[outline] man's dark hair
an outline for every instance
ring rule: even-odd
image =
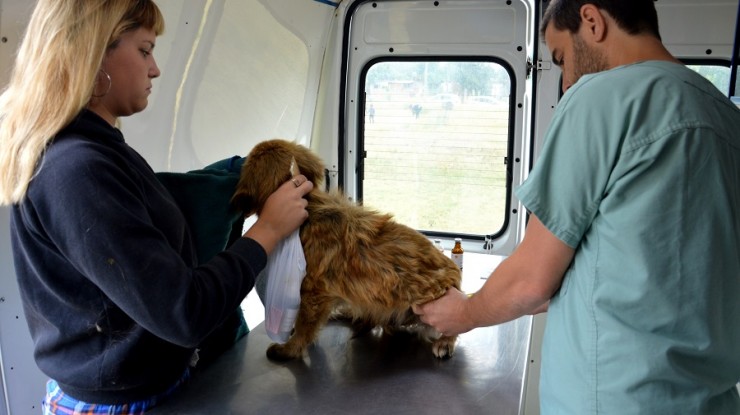
[[[581,7],[586,4],[591,4],[608,13],[623,30],[633,35],[647,33],[660,39],[657,14],[653,0],[552,0],[544,12],[541,23],[541,33],[543,37],[547,27],[551,22],[557,30],[567,30],[572,33],[576,33],[579,29],[581,24],[580,11]]]

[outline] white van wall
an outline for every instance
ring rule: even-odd
[[[195,1],[159,0],[158,4],[166,17],[166,31],[158,40],[154,53],[163,75],[155,83],[148,110],[123,120],[123,131],[129,143],[143,154],[156,171],[185,171],[200,168],[215,161],[235,155],[244,155],[259,141],[276,137],[291,139],[309,146],[326,39],[335,7],[310,0],[231,0],[199,0]]]
[[[0,415],[36,413],[40,413],[40,405],[44,390],[45,378],[36,366],[32,356],[32,343],[22,308],[15,276],[9,234],[10,208],[3,206],[0,211],[0,384],[2,391],[0,398]],[[34,3],[26,1],[4,1],[0,1],[0,84],[5,85],[8,81],[11,66],[19,41],[22,36]]]

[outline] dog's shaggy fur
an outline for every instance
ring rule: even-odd
[[[352,318],[356,333],[378,327],[390,332],[395,328],[420,328],[426,338],[433,342],[432,351],[439,359],[453,355],[456,338],[443,336],[421,322],[411,310],[413,304],[419,305],[442,296],[449,287],[460,288],[461,272],[450,259],[438,251],[424,235],[393,220],[391,215],[381,214],[353,203],[337,191],[327,192],[322,189],[325,168],[320,158],[305,147],[289,141],[275,139],[260,143],[250,152],[243,165],[240,180],[232,201],[247,216],[260,212],[266,200],[277,188],[291,177],[290,167],[293,156],[301,173],[314,183],[314,189],[307,195],[309,216],[300,229],[300,237],[306,260],[306,273],[301,288],[301,302],[293,333],[285,344],[272,344],[267,351],[268,357],[277,361],[302,357],[304,351],[315,339],[321,327],[326,323],[333,311],[341,309],[344,316]]]

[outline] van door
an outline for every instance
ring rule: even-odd
[[[466,252],[489,254],[492,263],[511,253],[523,234],[526,215],[512,191],[524,180],[532,159],[532,117],[534,102],[533,89],[536,84],[539,37],[535,29],[539,2],[514,0],[430,1],[402,1],[356,1],[347,7],[342,32],[342,72],[337,171],[345,192],[366,206],[392,213],[397,220],[432,237],[442,239],[447,251],[452,247],[452,238],[461,237]],[[518,404],[518,413],[538,413],[539,342],[545,317],[534,318],[526,316],[519,321],[524,330],[505,340],[521,361],[499,389],[509,391]],[[551,116],[555,104],[548,101],[540,112],[547,117]]]
[[[508,254],[516,244],[523,221],[521,208],[512,194],[512,188],[520,183],[525,170],[531,93],[532,53],[534,42],[532,5],[524,1],[471,0],[466,1],[360,1],[348,6],[343,45],[343,68],[346,72],[339,144],[339,179],[347,193],[367,206],[393,213],[397,220],[429,235],[449,239],[462,236],[466,251]]]

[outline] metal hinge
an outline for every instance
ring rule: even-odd
[[[538,60],[537,65],[537,69],[540,70],[550,70],[552,66],[552,62],[548,61]]]

